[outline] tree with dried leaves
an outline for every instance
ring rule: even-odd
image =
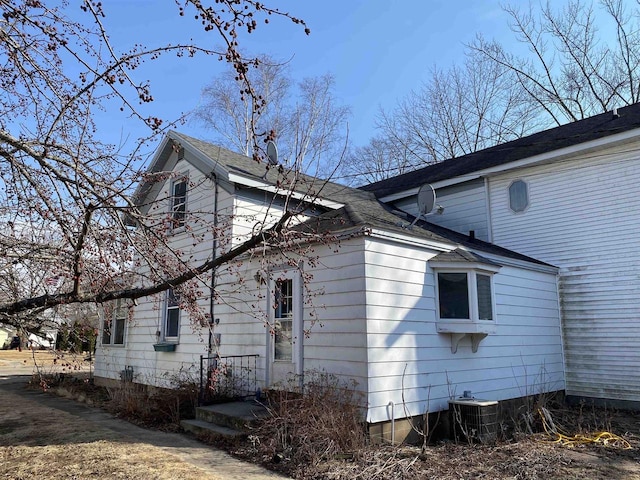
[[[237,74],[239,95],[254,99],[247,123],[249,131],[254,131],[265,103],[250,81],[250,72],[260,64],[260,59],[243,57],[239,50],[239,34],[243,31],[250,33],[261,23],[275,17],[298,24],[308,33],[304,21],[254,0],[178,1],[176,15],[195,16],[197,26],[212,34],[212,43],[222,43],[222,49],[189,43],[169,45],[138,45],[124,52],[111,42],[105,23],[109,6],[90,0],[78,4],[25,0],[0,0],[0,181],[3,187],[0,191],[0,322],[22,329],[40,330],[48,310],[80,303],[101,303],[121,298],[136,299],[182,285],[256,247],[279,237],[296,212],[286,212],[279,221],[255,231],[245,242],[199,264],[191,265],[169,242],[165,229],[159,228],[168,218],[147,214],[149,207],[142,208],[130,197],[139,182],[164,182],[168,178],[160,172],[150,176],[141,172],[141,146],[174,125],[157,116],[142,113],[154,98],[149,82],[135,79],[140,64],[171,54],[180,57],[206,56],[229,63]],[[128,150],[104,143],[96,129],[95,112],[102,109],[138,120],[148,127],[149,136]],[[261,155],[260,135],[253,135],[255,159]]]
[[[334,79],[328,74],[317,77],[306,78],[296,84],[289,73],[289,66],[268,56],[261,56],[259,67],[252,69],[248,76],[258,97],[237,96],[239,78],[232,69],[217,77],[203,90],[202,104],[196,111],[196,116],[213,134],[213,142],[248,156],[253,156],[257,139],[256,135],[274,140],[277,144],[281,163],[287,167],[326,178],[331,175],[337,166],[346,141],[348,108],[339,104],[333,93]],[[260,113],[252,116],[257,97],[261,103]]]

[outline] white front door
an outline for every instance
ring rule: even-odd
[[[280,386],[284,388],[293,381],[296,386],[303,369],[302,363],[303,353],[303,324],[302,320],[303,310],[301,276],[299,270],[273,272],[270,282],[270,328],[268,334],[267,348],[268,348],[267,356],[270,360],[270,367],[267,380],[269,386]]]

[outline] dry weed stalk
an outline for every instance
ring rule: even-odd
[[[322,372],[311,372],[306,374],[302,392],[298,386],[299,382],[295,379],[282,389],[269,391],[268,396],[268,408],[271,415],[261,422],[255,433],[258,440],[254,444],[264,456],[271,458],[276,462],[285,461],[297,465],[315,465],[329,459],[354,457],[367,443],[366,431],[362,416],[362,394],[356,390],[354,383],[346,384],[335,376]]]

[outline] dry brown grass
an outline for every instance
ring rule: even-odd
[[[404,446],[395,447],[364,445],[356,424],[344,417],[345,410],[336,399],[345,395],[332,395],[341,391],[330,384],[322,384],[311,398],[287,397],[277,402],[271,416],[265,419],[246,444],[235,446],[236,453],[264,462],[299,479],[357,480],[437,479],[442,480],[484,479],[495,480],[526,480],[549,479],[558,480],[609,479],[640,480],[640,413],[607,410],[593,407],[565,407],[558,404],[553,412],[555,424],[569,435],[580,434],[582,439],[597,438],[597,433],[604,430],[622,437],[624,441],[606,444],[583,441],[555,443],[559,436],[542,432],[534,434],[519,434],[514,437],[504,438],[490,445],[444,442],[429,446],[423,451],[420,447]],[[620,449],[619,445],[628,445],[631,449]],[[356,442],[350,443],[350,436]]]
[[[50,479],[116,478],[129,479],[164,479],[199,480],[215,478],[162,449],[149,444],[139,442],[73,415],[46,407],[38,403],[4,390],[0,396],[0,478],[23,479],[45,478]]]
[[[85,360],[87,353],[77,354],[65,352],[59,352],[47,350],[35,350],[23,349],[21,352],[17,350],[0,350],[0,367],[37,367],[42,369],[44,373],[49,373],[54,369],[57,371],[76,371],[88,368],[89,362]]]

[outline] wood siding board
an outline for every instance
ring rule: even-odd
[[[640,281],[636,272],[640,270],[640,242],[634,241],[637,236],[640,199],[637,189],[640,179],[640,165],[637,148],[628,146],[622,150],[610,149],[588,157],[564,162],[560,165],[537,166],[497,175],[491,179],[492,229],[495,243],[560,267],[560,291],[564,321],[564,338],[567,372],[567,393],[581,396],[618,395],[619,390],[626,392],[624,399],[640,401],[640,391],[633,397],[616,375],[622,365],[633,372],[640,367],[640,355],[632,355],[638,330]],[[528,181],[530,189],[530,208],[523,214],[514,214],[506,208],[508,184],[517,176]],[[585,350],[594,356],[593,360],[585,361]],[[613,360],[619,355],[626,357],[621,363]]]
[[[401,402],[403,390],[406,403],[414,410],[445,408],[450,389],[482,391],[479,386],[488,391],[496,392],[493,398],[511,398],[519,385],[526,384],[524,371],[537,372],[543,367],[548,370],[553,384],[564,386],[556,275],[525,270],[517,267],[503,267],[495,277],[497,331],[483,340],[477,353],[472,353],[468,339],[462,341],[456,354],[452,354],[449,335],[437,334],[433,272],[427,265],[428,259],[438,253],[376,240],[368,242],[366,251],[369,382],[369,420],[374,421],[389,420],[388,401]],[[413,260],[408,263],[397,260],[399,256]],[[426,398],[432,394],[430,405],[426,407]]]
[[[436,214],[428,216],[429,222],[466,234],[471,230],[475,231],[476,237],[482,240],[488,240],[488,225],[486,211],[486,200],[483,179],[478,179],[462,184],[438,189],[436,203],[444,207],[444,213],[440,215]],[[395,207],[415,216],[418,212],[416,203],[417,195],[413,195],[393,203]]]

